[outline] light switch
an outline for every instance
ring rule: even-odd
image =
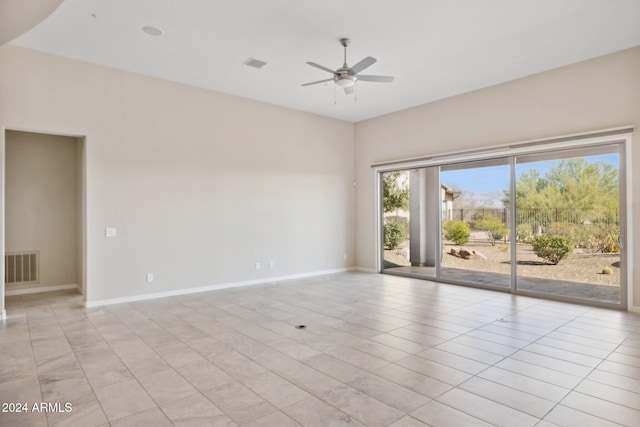
[[[116,237],[117,233],[117,232],[116,228],[111,227],[107,227],[105,230],[105,236],[108,237]]]

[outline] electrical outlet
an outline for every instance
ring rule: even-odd
[[[343,257],[346,262],[347,259],[347,253],[344,253],[344,257]]]
[[[270,261],[269,263],[269,267],[270,269],[274,269],[275,265],[275,262],[274,261]]]
[[[255,268],[256,270],[260,270],[261,268],[261,264],[260,262],[256,262],[255,264]]]
[[[117,235],[117,229],[112,227],[107,227],[105,230],[105,236],[108,237],[116,237]]]
[[[154,277],[153,273],[148,273],[147,272],[146,277],[147,282],[152,282],[154,281]]]

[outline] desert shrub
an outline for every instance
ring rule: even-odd
[[[570,239],[574,247],[587,249],[594,252],[607,253],[614,253],[619,252],[619,229],[617,225],[597,224],[576,224],[564,222],[556,222],[549,225],[545,230],[545,234],[565,236]]]
[[[451,220],[442,225],[445,232],[444,239],[451,241],[456,245],[460,245],[468,242],[470,234],[470,227],[468,223],[461,221],[455,220]]]
[[[507,245],[499,245],[498,248],[499,252],[508,252],[509,250],[509,246]]]
[[[520,224],[516,226],[516,238],[518,242],[525,243],[530,243],[533,237],[532,228],[532,226],[528,224]]]
[[[613,274],[613,270],[609,267],[606,267],[602,268],[602,274],[607,275],[609,275]]]
[[[397,248],[399,244],[405,241],[407,235],[405,227],[399,224],[395,223],[388,223],[384,225],[384,243],[387,249],[391,250]]]
[[[567,237],[575,247],[589,249],[593,249],[595,244],[595,238],[593,226],[588,224],[577,224],[566,222],[555,222],[548,225],[545,230],[545,234],[561,236]]]
[[[386,217],[385,218],[385,223],[390,223],[397,224],[403,227],[405,231],[405,235],[409,237],[410,229],[409,218],[402,216],[388,216]]]
[[[593,249],[597,252],[606,253],[618,253],[620,244],[619,239],[619,227],[616,225],[601,225],[596,227],[594,234],[594,241],[595,241]]]
[[[480,230],[481,225],[484,220],[494,218],[500,218],[504,211],[503,209],[489,208],[476,208],[468,210],[471,212],[469,216],[468,222],[472,230]]]
[[[574,249],[574,245],[568,237],[559,235],[541,235],[533,238],[532,244],[534,253],[539,257],[555,265],[557,265],[562,260],[567,258]]]
[[[483,210],[479,209],[468,210],[471,212],[470,215],[464,215],[467,216],[467,220],[470,227],[470,228],[475,230],[479,228],[478,227],[479,223],[483,220],[485,216]]]
[[[492,215],[488,215],[477,223],[477,229],[487,232],[488,239],[492,246],[495,246],[495,242],[502,239],[508,232],[508,230],[504,223],[498,218]]]

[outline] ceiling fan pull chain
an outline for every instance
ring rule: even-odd
[[[334,105],[338,104],[337,103],[336,87],[335,83],[333,86],[334,86]]]
[[[354,81],[354,102],[357,102],[357,79],[355,83]]]

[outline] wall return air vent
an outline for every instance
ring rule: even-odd
[[[5,256],[5,284],[37,283],[39,280],[39,253],[35,251],[33,252],[7,253]]]

